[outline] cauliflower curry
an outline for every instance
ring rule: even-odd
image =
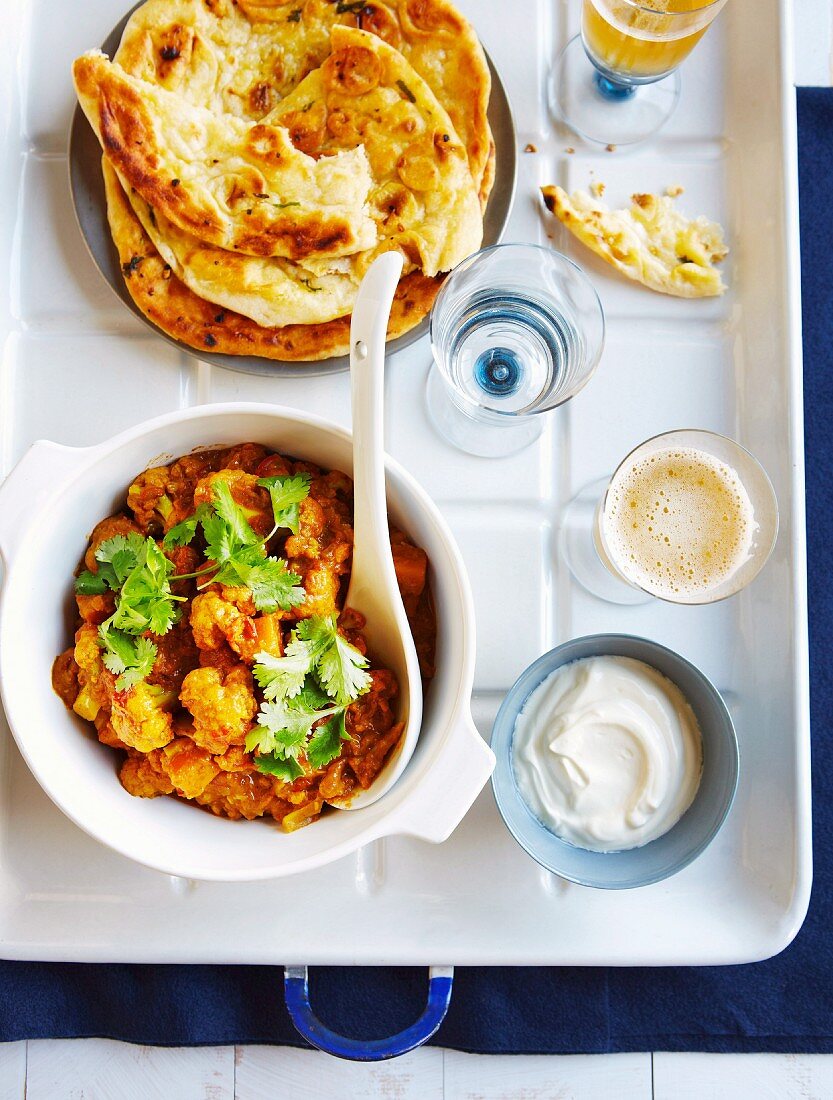
[[[362,634],[364,617],[343,605],[352,553],[352,480],[344,474],[283,456],[256,443],[198,452],[140,474],[127,491],[126,510],[95,525],[75,586],[79,618],[73,646],[54,660],[53,687],[68,707],[95,726],[99,741],[121,751],[120,781],[129,793],[143,798],[170,793],[231,819],[270,816],[292,831],[316,819],[325,805],[372,784],[403,731],[395,719],[396,676],[375,666]],[[390,530],[395,568],[425,677],[433,675],[435,620],[426,578],[427,556],[400,531]]]

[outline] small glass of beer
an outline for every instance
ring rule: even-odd
[[[553,72],[552,97],[554,110],[573,130],[592,141],[623,146],[647,139],[670,118],[679,98],[680,82],[677,66],[687,57],[727,0],[583,0],[581,34],[569,42],[558,58]]]
[[[627,455],[609,480],[586,487],[567,507],[561,529],[561,549],[575,578],[593,594],[614,603],[637,603],[653,597],[680,604],[704,604],[719,601],[740,591],[761,571],[774,546],[778,529],[778,507],[772,484],[757,459],[735,441],[712,432],[688,429],[665,433],[647,440]]]

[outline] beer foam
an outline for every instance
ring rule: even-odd
[[[682,602],[702,598],[728,581],[751,556],[753,537],[757,527],[752,503],[736,471],[708,453],[692,448],[655,451],[618,470],[608,490],[602,517],[603,542],[614,566],[631,582],[659,597]]]

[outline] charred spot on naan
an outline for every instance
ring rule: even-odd
[[[334,51],[323,64],[322,69],[326,85],[347,96],[359,96],[364,95],[376,88],[382,79],[383,71],[382,62],[376,53],[364,46],[346,46]]]
[[[311,156],[318,156],[327,133],[328,115],[326,104],[319,102],[311,102],[303,108],[285,113],[281,119],[281,124],[288,129],[292,143],[298,149]]]

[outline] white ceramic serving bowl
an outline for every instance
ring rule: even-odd
[[[237,403],[197,407],[145,422],[98,446],[78,450],[39,440],[30,448],[0,488],[0,550],[6,569],[0,608],[0,683],[6,713],[20,751],[42,787],[70,819],[99,841],[142,864],[185,878],[236,881],[272,878],[308,870],[333,861],[378,838],[402,834],[440,843],[450,835],[490,776],[495,759],[471,721],[470,701],[475,655],[475,631],[472,599],[464,564],[450,532],[431,499],[398,463],[386,458],[390,515],[428,554],[438,624],[437,673],[427,693],[421,734],[413,757],[396,785],[378,802],[356,811],[330,811],[309,827],[286,835],[272,822],[227,821],[172,798],[139,799],[128,795],[117,780],[118,754],[97,742],[87,725],[68,711],[51,689],[50,671],[53,658],[70,644],[75,614],[71,580],[95,522],[123,506],[128,485],[139,471],[199,448],[253,441],[328,468],[353,469],[350,433],[316,416],[276,406]]]

